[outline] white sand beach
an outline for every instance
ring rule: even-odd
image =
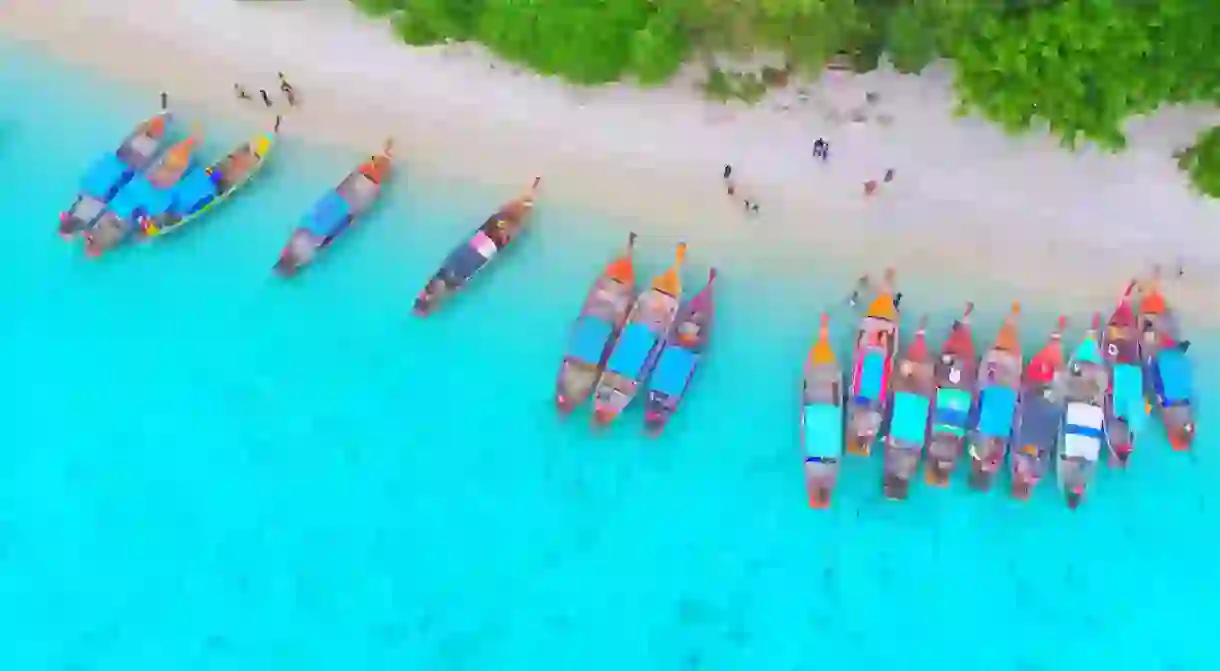
[[[1169,293],[1193,323],[1214,321],[1201,314],[1220,278],[1220,206],[1194,195],[1170,154],[1216,118],[1215,110],[1175,109],[1130,124],[1131,149],[1116,156],[1090,149],[1070,154],[1042,132],[1012,139],[983,119],[952,117],[951,73],[944,67],[917,77],[882,70],[862,76],[830,72],[815,84],[797,84],[753,108],[702,101],[692,74],[662,89],[643,91],[620,85],[579,91],[497,61],[472,44],[414,50],[396,41],[385,24],[362,17],[343,0],[261,3],[203,0],[9,0],[0,7],[0,34],[37,44],[61,59],[100,69],[116,78],[155,87],[221,114],[259,118],[262,106],[235,101],[232,84],[276,90],[275,72],[287,73],[303,101],[285,120],[286,133],[370,152],[389,134],[413,170],[504,185],[506,194],[536,175],[545,176],[545,196],[627,218],[643,236],[686,239],[724,266],[759,275],[815,263],[841,264],[846,288],[857,269],[896,266],[902,273],[935,279],[968,278],[980,293],[1045,297],[1055,309],[1078,312],[1107,307],[1127,278],[1154,263],[1185,263],[1186,276]],[[762,204],[754,217],[725,194],[720,170],[732,163],[739,190]],[[897,179],[865,199],[861,183],[880,178],[890,168]],[[824,164],[811,158],[811,145],[819,136],[831,142],[831,160]],[[866,91],[879,94],[866,123],[844,121],[865,106]]]

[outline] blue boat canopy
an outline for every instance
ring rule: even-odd
[[[841,407],[827,404],[806,405],[804,413],[805,451],[808,458],[827,459],[842,457],[844,448],[843,411]]]
[[[568,356],[590,365],[599,365],[605,346],[613,331],[613,325],[605,319],[589,316],[583,316],[577,322],[569,340],[568,349]]]
[[[857,399],[861,401],[876,401],[880,400],[885,369],[886,355],[879,351],[870,351],[865,357],[861,365],[857,394]]]
[[[984,436],[1006,438],[1011,436],[1018,395],[1016,390],[1000,386],[988,387],[981,395],[978,429]]]
[[[652,375],[650,383],[650,389],[674,397],[681,395],[684,390],[697,363],[696,355],[689,350],[676,345],[672,345],[665,348]]]
[[[963,435],[968,422],[972,401],[971,393],[958,389],[939,389],[937,393],[937,399],[934,422],[937,427],[959,436]]]
[[[638,380],[645,362],[657,339],[654,333],[648,329],[646,325],[637,323],[627,326],[617,344],[608,362],[607,370]]]
[[[317,202],[313,210],[306,218],[305,227],[312,233],[320,237],[330,237],[339,232],[346,223],[351,212],[349,203],[336,191],[331,191]]]
[[[117,194],[110,205],[112,212],[125,221],[133,219],[137,210],[145,209],[150,199],[150,195],[154,188],[143,175],[136,177]]]
[[[189,172],[174,189],[176,208],[181,215],[191,214],[216,197],[217,193],[216,186],[206,168],[198,167]]]
[[[111,196],[113,191],[121,186],[131,175],[134,171],[114,153],[111,152],[102,157],[92,165],[82,179],[81,190],[85,193],[104,200]]]
[[[908,392],[900,392],[895,394],[890,434],[894,437],[902,441],[916,444],[922,447],[926,439],[928,418],[930,409],[930,400],[920,395]]]
[[[1183,352],[1178,349],[1171,349],[1160,352],[1156,357],[1157,385],[1158,394],[1163,397],[1165,406],[1189,401],[1191,393],[1191,371],[1189,362]]]
[[[1140,367],[1132,364],[1121,363],[1114,366],[1113,375],[1113,402],[1116,415],[1125,420],[1134,428],[1139,428],[1146,417],[1143,380],[1143,375]]]

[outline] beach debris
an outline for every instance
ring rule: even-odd
[[[277,72],[277,75],[281,92],[285,95],[290,107],[296,107],[296,101],[295,90],[287,80],[283,72]]]
[[[887,126],[891,125],[894,119],[893,115],[885,114],[879,114],[876,118],[877,123],[882,126]]]
[[[850,111],[850,119],[852,123],[859,124],[867,123],[869,116],[861,109],[857,108]]]

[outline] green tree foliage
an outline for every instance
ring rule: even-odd
[[[1202,133],[1196,144],[1182,153],[1179,157],[1179,164],[1190,176],[1192,183],[1202,194],[1215,198],[1220,198],[1220,126]]]
[[[1114,0],[1065,0],[1037,9],[980,13],[973,36],[947,44],[947,54],[955,60],[958,69],[957,88],[965,106],[979,110],[1011,131],[1018,131],[1041,119],[1071,147],[1084,137],[1112,150],[1126,145],[1120,126],[1131,115],[1149,112],[1164,103],[1217,99],[1220,94],[1220,64],[1213,48],[1220,36],[1220,5],[1202,0],[1165,0],[1127,3]]]
[[[713,55],[781,54],[786,60],[784,71],[816,76],[830,61],[848,60],[859,71],[873,69],[885,53],[901,72],[918,72],[937,58],[950,58],[956,65],[956,86],[962,110],[977,110],[1015,134],[1035,125],[1047,125],[1070,147],[1085,139],[1115,150],[1126,145],[1121,126],[1131,116],[1150,112],[1163,104],[1220,100],[1220,2],[1213,0],[723,0],[351,0],[367,13],[388,18],[403,41],[418,45],[477,40],[504,57],[540,72],[582,84],[596,84],[629,78],[647,86],[666,82],[684,63],[698,56],[707,64],[706,93],[715,98],[756,100],[772,78],[718,68]]]

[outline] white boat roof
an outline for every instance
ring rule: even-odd
[[[1100,429],[1103,427],[1104,415],[1102,408],[1086,403],[1074,402],[1067,405],[1066,414],[1066,423],[1086,427]]]

